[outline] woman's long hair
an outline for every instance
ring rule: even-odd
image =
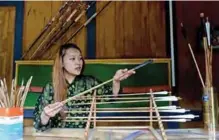
[[[79,50],[81,52],[80,48],[76,45],[72,43],[68,44],[65,44],[61,46],[60,47],[59,52],[57,53],[55,61],[53,67],[52,79],[54,92],[54,101],[57,102],[65,100],[67,97],[67,83],[64,75],[63,58],[65,56],[67,48],[68,49],[73,48]],[[83,60],[83,64],[81,73],[83,72],[84,68],[84,58]]]

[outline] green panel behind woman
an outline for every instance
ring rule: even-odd
[[[73,44],[65,44],[61,46],[60,45],[60,49],[56,57],[53,67],[52,83],[48,83],[44,88],[43,92],[37,101],[34,112],[34,129],[44,131],[50,128],[86,128],[86,121],[82,121],[68,122],[63,121],[67,115],[64,111],[67,110],[75,110],[73,109],[81,110],[85,110],[89,111],[91,105],[77,105],[77,103],[82,103],[91,102],[88,100],[76,100],[70,101],[64,105],[62,101],[68,98],[78,94],[95,86],[103,82],[92,76],[83,75],[83,70],[85,66],[85,62],[81,53],[80,49],[77,45]],[[120,93],[120,81],[121,81],[127,78],[131,75],[135,73],[135,71],[125,69],[121,69],[116,72],[113,78],[113,83],[102,86],[96,90],[96,95],[108,95],[112,94],[116,96]],[[68,113],[68,117],[77,117],[80,121],[80,117],[88,117],[89,112],[84,113],[74,112]],[[92,97],[92,92],[86,94],[86,96]]]

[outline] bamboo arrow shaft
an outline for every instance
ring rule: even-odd
[[[159,120],[95,120],[97,122],[150,122],[151,121],[156,122]],[[165,119],[161,121],[165,122],[183,122],[190,121],[190,119]],[[85,122],[88,120],[62,120],[65,122],[79,122],[84,121]],[[90,120],[92,122],[94,122],[94,120]]]
[[[130,103],[145,102],[150,102],[150,100],[130,100],[132,101],[128,100],[130,101],[118,101],[104,102],[100,102],[94,103],[98,105],[105,104],[115,104],[126,103]],[[171,101],[176,101],[179,99],[175,98],[166,98],[162,99],[159,99],[155,100],[156,102]],[[89,105],[92,103],[88,102],[90,103],[78,103],[74,105]]]
[[[189,48],[191,54],[196,67],[199,77],[201,81],[201,83],[204,89],[205,86],[202,75],[201,74],[200,69],[198,65],[195,57],[191,46],[189,42],[188,43],[187,35],[186,31],[182,23],[181,24],[182,33],[184,37],[187,42],[187,44]]]
[[[132,96],[147,95],[153,94],[156,95],[166,95],[170,92],[164,91],[160,91],[160,92],[146,93],[136,93],[128,94],[130,93],[126,94],[119,94],[118,93],[117,98],[125,96]],[[101,96],[96,96],[96,98],[109,97],[114,97],[115,99],[114,95],[101,95],[103,96],[99,95]],[[78,99],[83,98],[87,98],[87,96],[82,96]]]
[[[44,28],[42,31],[33,42],[28,48],[28,49],[23,55],[21,58],[22,59],[27,55],[36,43],[42,36],[49,28],[53,23],[62,13],[64,9],[68,6],[70,2],[65,2],[65,4],[60,8],[58,12],[51,20]]]
[[[86,8],[73,20],[72,18],[76,13],[78,10],[79,9],[75,9],[70,16],[69,16],[67,20],[61,28],[60,32],[57,32],[51,40],[43,49],[44,50],[46,50],[44,51],[42,51],[39,55],[39,56],[43,55],[41,54],[46,52],[51,45],[55,44],[57,40],[62,40],[62,39],[67,31],[68,31],[70,27],[74,26],[80,19],[84,14],[85,16],[86,10],[87,12],[90,8],[95,2],[92,2],[91,4],[86,7],[88,8]],[[51,55],[50,54],[49,59],[53,56]]]
[[[89,118],[96,119],[94,118],[99,119],[148,119],[151,117],[149,116],[115,116],[101,117],[97,116],[99,117],[91,117]],[[190,119],[194,119],[196,116],[197,118],[197,116],[190,114],[188,115],[182,115],[166,116],[159,116],[162,118],[179,118]],[[66,120],[79,119],[79,118],[81,119],[85,119],[89,117],[66,117]],[[157,116],[152,116],[152,118],[157,118]]]
[[[151,109],[150,107],[129,107],[127,108],[97,108],[97,110],[130,110],[135,109],[133,110],[145,109],[143,110],[147,109]],[[177,107],[175,106],[163,106],[159,107],[156,107],[159,109],[177,109]],[[153,106],[152,109],[154,109],[155,109]]]
[[[109,98],[110,97],[106,98],[102,97],[101,99],[101,97],[97,97],[96,100],[141,100],[150,99],[150,97],[120,97],[118,98],[119,97]],[[156,99],[160,99],[160,100],[164,99],[164,100],[169,98],[170,99],[174,99],[177,97],[173,96],[167,96],[163,97],[153,97]],[[84,97],[75,99],[76,100],[92,100],[92,98],[90,97]]]
[[[63,101],[61,102],[64,104],[65,104],[70,101],[77,98],[78,97],[83,95],[96,89],[100,87],[113,81],[113,78],[109,80],[104,82],[105,83],[100,84],[85,91],[78,94]]]
[[[96,110],[101,111],[114,111],[118,110],[125,111],[130,110],[128,111],[135,110],[144,110],[155,109],[155,107],[149,108],[151,107],[135,107],[121,108],[123,107],[115,108],[110,108],[106,107],[108,108],[96,108]],[[161,106],[156,108],[159,110],[175,110],[180,107],[174,106]],[[68,112],[70,112],[79,109],[77,108],[71,108],[71,111]],[[85,110],[79,110],[82,111],[87,111]]]
[[[92,19],[93,19],[104,10],[107,6],[108,5],[109,5],[111,1],[108,1],[110,2],[106,2],[108,3],[104,5],[101,9],[101,10],[92,15],[82,26],[80,26],[78,30],[64,43],[67,43],[72,40],[72,39],[82,28],[87,26],[87,24],[89,24]]]
[[[61,102],[64,104],[65,104],[70,101],[76,99],[76,98],[81,96],[98,88],[113,81],[115,79],[113,78],[111,79],[110,79],[100,84],[85,91],[78,94],[63,101]],[[149,60],[137,66],[130,70],[136,70],[144,66],[153,62],[153,60]],[[127,74],[128,70],[127,72],[120,76],[121,77],[122,77]]]
[[[93,111],[95,114],[95,112],[100,113],[125,113],[123,112],[130,113],[138,112],[136,113],[141,112],[150,112],[150,110],[121,110],[107,111],[102,110],[100,111]],[[188,110],[182,109],[175,109],[171,110],[170,109],[166,110],[159,110],[159,112],[163,112],[176,113],[184,113]],[[66,113],[87,113],[90,111],[83,110],[85,111],[81,110],[73,110],[69,111],[63,111]],[[151,110],[154,112],[155,112],[155,110]]]

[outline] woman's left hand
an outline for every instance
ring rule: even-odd
[[[125,69],[121,69],[117,71],[114,76],[114,80],[115,82],[119,82],[123,80],[128,78],[130,76],[136,73],[134,72],[136,71]]]
[[[113,78],[113,95],[116,96],[118,95],[120,87],[120,81],[121,81],[125,79],[126,79],[133,74],[135,74],[135,71],[131,70],[128,71],[128,69],[122,69],[118,70],[115,74]]]

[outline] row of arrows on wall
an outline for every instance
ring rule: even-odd
[[[94,1],[87,2],[83,1],[67,1],[61,6],[59,10],[56,14],[48,23],[41,32],[32,43],[29,47],[28,45],[28,50],[23,54],[21,59],[29,60],[40,59],[43,55],[43,54],[54,46],[54,45],[58,45],[59,41],[63,44],[70,42],[81,30],[85,27],[95,18],[109,5],[111,1],[105,2],[107,3],[91,16],[83,23],[80,22],[80,21],[84,15],[85,16],[89,9],[91,9],[97,3]],[[80,25],[78,29],[77,29],[72,33],[71,33],[70,37],[66,39],[65,35],[68,31],[76,26],[76,25]],[[55,49],[55,54],[58,50],[59,49]],[[51,59],[52,55],[51,57],[50,55],[48,59]]]

